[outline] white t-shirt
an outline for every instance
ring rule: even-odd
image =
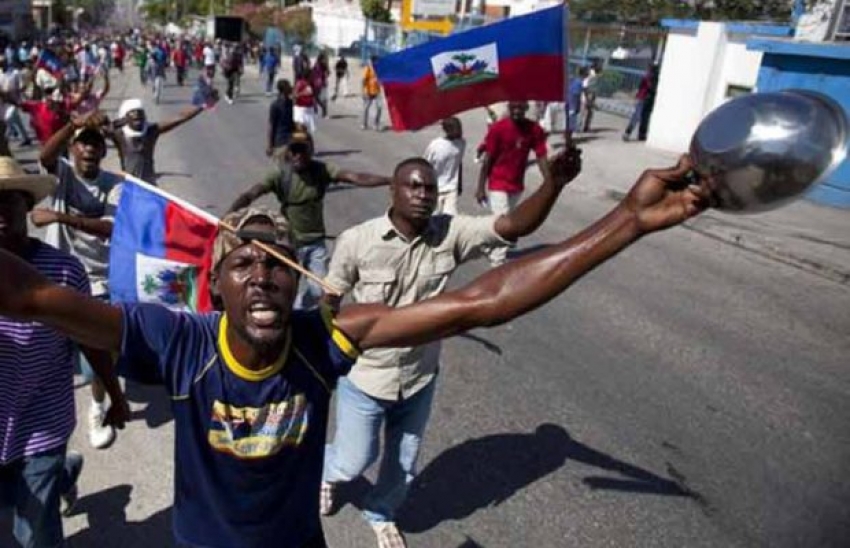
[[[204,64],[206,66],[215,66],[215,53],[213,49],[209,46],[205,46],[203,50]]]
[[[434,139],[428,146],[425,152],[424,157],[434,168],[437,175],[438,191],[444,193],[458,190],[459,175],[466,144],[464,139],[449,140],[444,135]]]

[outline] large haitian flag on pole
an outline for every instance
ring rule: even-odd
[[[384,89],[394,130],[411,130],[420,128],[462,111],[503,101],[516,100],[565,101],[566,36],[567,6],[559,5],[554,7],[471,30],[404,50],[378,59],[375,70]]]
[[[213,244],[218,228],[218,218],[153,186],[127,175],[122,186],[120,202],[116,213],[110,247],[109,279],[112,302],[151,302],[165,305],[175,310],[204,312],[213,309],[208,285]]]

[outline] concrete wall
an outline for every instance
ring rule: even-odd
[[[735,27],[723,23],[703,22],[678,28],[671,28],[662,62],[659,84],[648,137],[648,146],[673,151],[685,151],[689,145],[691,137],[703,117],[727,99],[730,86],[749,88],[755,87],[762,53],[755,51],[748,51],[746,47],[746,36],[736,31]]]

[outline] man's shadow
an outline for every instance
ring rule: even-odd
[[[72,515],[87,514],[88,527],[65,538],[68,548],[111,547],[132,548],[169,548],[174,546],[172,529],[171,508],[164,509],[139,522],[128,522],[125,511],[130,502],[132,486],[124,484],[115,486],[79,499]],[[12,517],[11,510],[5,508],[0,514],[0,546],[5,547],[18,546],[12,536]]]
[[[125,384],[125,395],[128,401],[134,403],[147,403],[145,409],[141,411],[133,411],[131,414],[131,420],[135,420],[144,419],[148,428],[156,428],[170,422],[173,418],[171,407],[171,401],[164,387],[157,385],[149,385],[133,381],[127,380]]]
[[[144,520],[139,522],[128,522],[126,516],[126,507],[130,504],[132,486],[123,484],[87,496],[79,500],[74,508],[74,514],[87,513],[89,527],[74,534],[67,539],[69,548],[82,548],[98,546],[107,547],[138,548],[168,548],[174,546],[172,527],[171,508],[163,509]]]
[[[541,424],[530,434],[497,434],[467,441],[445,451],[429,464],[415,479],[406,502],[401,510],[398,521],[403,530],[415,533],[426,531],[445,521],[462,519],[485,507],[498,505],[511,497],[519,490],[559,469],[569,460],[596,467],[615,474],[605,476],[595,475],[583,478],[583,483],[591,489],[685,497],[701,500],[700,496],[687,488],[682,482],[662,477],[598,451],[572,438],[563,427],[552,424]]]

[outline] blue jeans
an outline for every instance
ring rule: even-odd
[[[645,101],[643,100],[637,100],[633,111],[624,134],[627,137],[631,135],[635,128],[640,122]]]
[[[65,465],[66,446],[57,448],[4,465],[0,465],[0,507],[11,507],[14,512],[13,534],[18,543],[25,548],[62,547],[64,543],[60,510],[60,495],[68,491],[72,485],[71,473]]]
[[[296,253],[299,263],[313,273],[322,278],[327,275],[329,258],[326,246],[323,239],[319,241],[297,247]],[[294,307],[300,309],[308,309],[313,308],[318,305],[320,299],[323,294],[323,290],[319,285],[312,281],[305,278],[301,280]]]
[[[364,110],[363,111],[363,128],[369,128],[369,113],[372,106],[374,104],[376,110],[375,111],[374,123],[375,129],[380,129],[380,122],[382,111],[381,97],[379,95],[374,97],[366,96],[363,97]]]
[[[95,379],[95,374],[88,360],[82,352],[78,352],[78,356],[81,374],[85,383],[90,383]],[[96,295],[93,297],[108,304],[110,303],[110,298],[109,294],[104,294],[100,295]]]
[[[370,523],[392,522],[395,518],[395,513],[405,499],[409,486],[415,475],[415,466],[435,391],[436,380],[406,400],[391,401],[376,399],[364,393],[346,378],[340,378],[337,391],[336,426],[333,444],[326,447],[323,481],[330,483],[349,481],[359,476],[377,460],[379,449],[379,433],[384,425],[384,451],[377,482],[365,501],[364,516]]]

